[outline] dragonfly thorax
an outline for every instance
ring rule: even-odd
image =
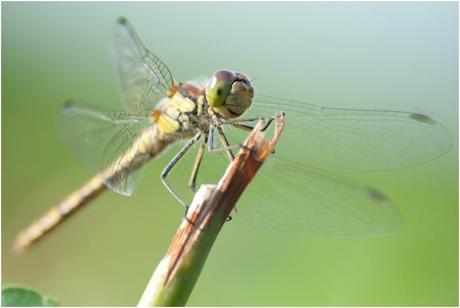
[[[204,97],[204,87],[190,83],[178,83],[177,88],[171,96],[163,98],[156,107],[153,113],[153,120],[157,125],[161,133],[166,134],[163,136],[167,139],[185,138],[195,134],[199,130],[203,131],[208,129],[212,115],[208,112],[209,108]]]

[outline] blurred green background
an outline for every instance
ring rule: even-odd
[[[114,22],[119,15],[131,20],[145,44],[167,63],[177,80],[187,80],[208,75],[220,68],[238,70],[258,79],[254,82],[258,92],[329,105],[361,106],[405,109],[426,112],[441,121],[451,132],[454,146],[447,155],[416,167],[353,175],[358,179],[382,190],[397,204],[404,221],[403,229],[393,235],[369,238],[338,238],[316,235],[275,232],[242,227],[232,223],[226,225],[215,245],[188,305],[264,305],[299,306],[398,305],[433,306],[458,305],[458,168],[457,164],[458,86],[458,3],[453,3],[152,3],[2,3],[2,280],[31,286],[69,306],[131,306],[136,304],[154,268],[166,251],[184,212],[159,182],[159,174],[172,152],[150,164],[135,195],[129,198],[110,193],[104,194],[27,254],[16,257],[11,250],[12,240],[19,230],[86,180],[91,174],[82,168],[59,139],[58,118],[63,100],[76,98],[101,106],[120,108],[116,72],[111,49]]]

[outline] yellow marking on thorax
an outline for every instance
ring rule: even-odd
[[[152,115],[155,123],[158,125],[159,129],[162,133],[174,133],[178,132],[181,126],[180,122],[184,123],[189,119],[184,113],[191,112],[196,108],[196,104],[190,99],[183,96],[177,91],[173,96],[165,101],[161,104],[160,108],[155,110]]]
[[[198,98],[198,104],[197,102],[198,112],[197,110],[198,115],[202,115],[204,111],[203,109],[205,108],[203,108],[204,102],[204,96],[202,96]]]

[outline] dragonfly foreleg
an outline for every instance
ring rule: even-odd
[[[229,124],[236,128],[237,128],[248,131],[252,131],[254,128],[253,126],[243,124],[237,123],[239,122],[231,121],[233,122],[228,122],[225,124]],[[270,117],[264,127],[263,126],[262,131],[265,131],[270,126],[274,119],[274,117]],[[246,121],[240,121],[243,122],[248,122],[253,121],[256,119],[246,119]],[[265,120],[263,119],[265,118],[260,118],[256,120]],[[275,150],[273,150],[272,153],[273,155],[275,152]]]
[[[247,125],[236,123],[228,123],[234,127],[244,130],[249,131],[249,132],[253,130],[254,128],[253,126]]]
[[[253,122],[258,121],[265,118],[261,117],[256,117],[254,118],[240,118],[228,120],[223,123],[229,124],[234,123],[249,122]]]
[[[271,124],[274,119],[274,117],[272,117],[268,118],[268,120],[263,117],[259,118],[238,119],[226,122],[223,123],[225,124],[229,124],[237,128],[242,129],[247,131],[251,131],[254,127],[249,125],[241,124],[239,123],[246,122],[253,122],[262,120],[267,122],[263,128],[262,127],[262,131],[265,131]]]
[[[227,141],[226,145],[218,147],[215,147],[214,140],[214,128],[210,128],[209,133],[208,142],[208,151],[211,153],[219,152],[224,151],[230,151],[231,155],[233,155],[233,152],[232,154],[231,149],[233,149],[241,147],[241,145],[237,144],[233,145],[229,145],[227,139],[224,139]],[[230,159],[230,155],[228,155],[231,163],[232,160],[233,162],[233,159]]]
[[[200,139],[202,133],[200,130],[193,138],[189,140],[186,144],[176,155],[166,166],[163,170],[161,174],[161,179],[163,183],[168,190],[186,209],[187,210],[188,209],[188,205],[178,196],[170,185],[167,179],[167,177],[169,173],[176,164],[191,147]]]
[[[203,142],[202,142],[198,151],[192,171],[188,186],[190,187],[193,192],[196,192],[196,180],[199,168],[203,157],[207,142],[208,142],[208,136],[206,135],[205,134],[204,138]]]
[[[219,134],[221,141],[221,142],[224,146],[224,150],[227,154],[230,160],[231,163],[235,157],[232,151],[231,150],[230,145],[225,135],[221,126],[217,126],[217,130]]]

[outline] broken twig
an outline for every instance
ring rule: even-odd
[[[267,158],[273,151],[283,131],[285,122],[285,114],[275,117],[275,129],[273,139],[269,141],[265,139],[264,120],[259,122],[245,141],[238,155],[229,166],[217,186],[211,185],[203,185],[196,194],[187,214],[179,228],[166,255],[157,267],[140,300],[138,307],[163,306],[181,306],[185,305],[219,231],[235,206],[237,201],[258,170]]]

